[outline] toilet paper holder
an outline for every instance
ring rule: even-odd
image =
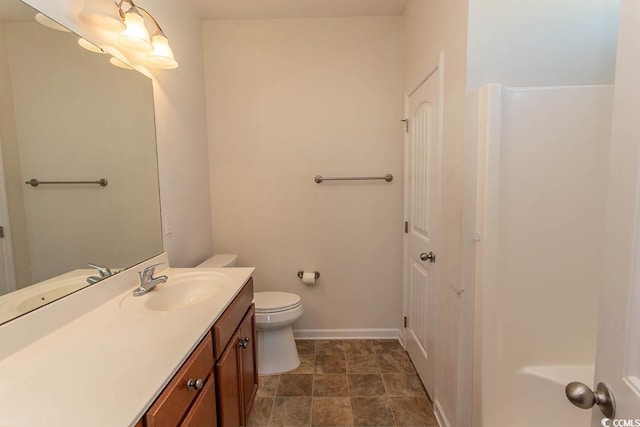
[[[304,271],[303,270],[299,270],[297,273],[297,277],[301,279],[303,278]],[[320,273],[317,271],[312,272],[314,273],[315,279],[318,279],[320,277]]]

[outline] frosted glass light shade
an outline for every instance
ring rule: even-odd
[[[79,38],[78,40],[78,44],[85,49],[95,53],[104,54],[105,54],[104,50],[101,48],[83,38]]]
[[[118,42],[124,46],[131,49],[141,51],[149,51],[153,50],[149,34],[145,26],[144,19],[140,14],[135,7],[131,7],[125,14],[124,22],[127,28],[118,35]]]
[[[117,67],[130,70],[133,69],[130,65],[119,59],[115,57],[111,57],[109,60],[111,64]]]
[[[65,27],[47,16],[41,13],[37,13],[35,16],[35,20],[42,25],[54,30],[62,32],[70,32],[70,30]]]
[[[150,65],[157,68],[166,69],[173,69],[178,67],[178,63],[175,61],[173,53],[166,36],[161,33],[157,33],[152,38],[153,51],[148,55],[147,60]]]
[[[126,27],[124,23],[116,16],[112,16],[104,14],[98,13],[80,13],[80,19],[90,26],[104,29],[109,31],[113,31],[115,32],[124,30]]]
[[[113,1],[95,0],[84,0],[83,8],[79,15],[80,19],[86,24],[92,27],[103,29],[109,31],[118,32],[124,30],[126,27],[119,15],[117,8]]]

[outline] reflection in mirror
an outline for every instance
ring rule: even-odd
[[[76,34],[51,29],[37,23],[34,18],[37,12],[18,0],[3,0],[0,5],[0,228],[0,312],[0,324],[98,281],[108,274],[89,267],[89,262],[108,268],[113,273],[161,253],[162,245],[152,86],[151,81],[135,71],[125,71],[110,64],[108,56],[90,52],[80,47]],[[25,183],[33,179],[44,181],[97,181],[103,178],[107,180],[107,186],[95,184],[42,184],[34,186]]]

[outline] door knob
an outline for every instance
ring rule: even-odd
[[[576,406],[583,409],[589,409],[596,405],[598,405],[602,413],[608,418],[612,419],[615,415],[615,399],[610,389],[602,382],[598,383],[594,392],[585,384],[578,382],[570,382],[565,389],[565,393],[569,401]]]
[[[239,342],[239,346],[243,348],[244,349],[246,349],[248,346],[249,341],[250,341],[249,337],[242,337]]]
[[[426,261],[428,260],[433,263],[435,263],[436,256],[435,255],[431,250],[428,254],[424,252],[420,254],[420,258],[422,261]]]

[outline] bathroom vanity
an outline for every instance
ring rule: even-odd
[[[255,311],[252,303],[253,295],[253,280],[250,278],[193,352],[136,427],[183,426],[197,427],[214,426],[238,426],[245,425],[258,387],[258,378],[256,362]]]
[[[257,380],[252,268],[198,269],[158,268],[158,274],[168,275],[168,281],[142,297],[133,297],[132,292],[137,286],[139,271],[154,263],[169,261],[164,254],[106,280],[0,326],[0,416],[0,425],[20,427],[87,425],[96,426],[237,426],[245,424],[257,389]]]

